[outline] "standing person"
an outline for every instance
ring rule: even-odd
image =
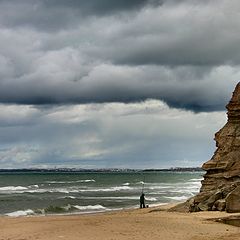
[[[145,208],[145,195],[143,192],[140,197],[140,208]]]

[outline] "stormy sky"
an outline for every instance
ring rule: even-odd
[[[215,148],[213,137],[215,132],[225,124],[226,120],[225,106],[240,78],[240,53],[239,49],[240,35],[240,3],[236,0],[124,0],[120,1],[106,0],[37,0],[0,0],[0,168],[43,167],[71,167],[94,168],[116,167],[127,168],[155,168],[200,166],[211,157]]]

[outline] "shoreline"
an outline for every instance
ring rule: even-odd
[[[137,239],[141,240],[145,239],[158,240],[156,239],[173,240],[212,240],[216,239],[227,240],[239,240],[240,228],[225,224],[212,221],[215,219],[231,216],[235,216],[240,214],[231,214],[223,212],[209,212],[187,213],[168,212],[167,210],[174,205],[167,205],[142,209],[132,209],[90,214],[66,215],[26,216],[16,217],[0,216],[1,229],[0,240],[20,240],[18,239],[31,240],[35,239],[42,240],[68,239],[70,240],[81,239],[85,240],[116,239],[116,240]]]
[[[84,211],[80,212],[80,211],[61,213],[46,213],[40,214],[32,212],[29,214],[19,214],[24,212],[26,213],[29,211],[34,211],[30,209],[16,211],[11,213],[8,213],[0,215],[0,218],[5,217],[14,218],[31,217],[35,217],[60,216],[67,216],[76,215],[74,216],[80,215],[78,216],[87,215],[101,214],[114,212],[129,211],[139,209],[139,206],[135,205],[135,206],[123,208],[109,209],[94,211]],[[148,208],[150,209],[162,207],[167,206],[172,207],[181,203],[183,202],[176,202],[174,203],[162,203],[147,205],[146,209]]]
[[[139,209],[139,205],[134,205],[134,206],[122,208],[111,208],[113,209],[106,208],[101,210],[83,211],[61,212],[57,213],[35,213],[34,210],[30,209],[18,210],[13,212],[2,214],[1,213],[0,218],[3,217],[12,217],[10,218],[19,217],[34,217],[57,216],[62,216],[81,215],[88,215],[105,213],[122,211],[129,210],[134,210]],[[174,206],[179,204],[183,202],[173,202],[171,203],[162,203],[150,204],[146,204],[147,207],[145,208],[153,208],[165,206]]]

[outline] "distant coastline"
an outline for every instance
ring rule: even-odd
[[[205,171],[201,169],[203,168],[197,167],[186,167],[188,168],[181,167],[177,167],[175,168],[171,168],[157,169],[151,168],[153,169],[131,169],[111,168],[91,169],[71,168],[31,168],[11,169],[0,169],[0,173],[90,173],[88,172],[96,173],[100,172],[98,173],[105,172],[103,173],[110,172],[117,172],[122,173],[127,172],[125,173],[138,172],[200,172]]]

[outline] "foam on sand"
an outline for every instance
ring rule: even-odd
[[[7,216],[14,217],[25,216],[30,215],[34,215],[34,211],[30,209],[26,210],[21,210],[5,214]]]

